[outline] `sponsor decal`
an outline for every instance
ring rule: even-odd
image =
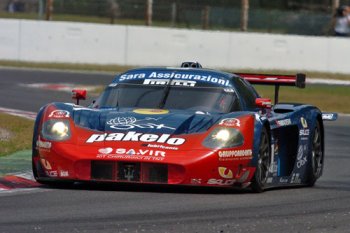
[[[142,146],[151,148],[155,148],[167,150],[179,150],[179,148],[177,147],[173,147],[161,145],[153,144],[143,144]]]
[[[283,178],[282,176],[279,180],[280,183],[288,183],[288,178]]]
[[[273,178],[272,177],[268,177],[270,178],[267,178],[266,183],[270,184],[271,183],[273,182]]]
[[[138,79],[143,79],[147,76],[146,75],[145,73],[138,73],[134,74],[124,74],[120,76],[119,81],[129,80]]]
[[[86,143],[103,142],[129,141],[140,142],[151,142],[164,143],[170,145],[180,145],[184,144],[186,140],[183,138],[173,137],[172,138],[170,134],[148,134],[138,133],[134,131],[130,131],[126,133],[114,133],[106,134],[108,133],[100,134],[92,134],[86,141]]]
[[[224,92],[229,93],[234,93],[234,89],[232,88],[224,88]]]
[[[223,180],[225,179],[209,179],[207,182],[207,184],[214,185],[232,185],[236,182],[235,181],[234,179]]]
[[[299,135],[302,136],[309,136],[310,132],[310,130],[308,129],[302,129],[299,131]]]
[[[110,154],[113,150],[113,148],[109,147],[107,148],[102,148],[98,150],[99,153],[104,154]]]
[[[198,185],[202,184],[202,179],[197,179],[193,178],[192,180],[191,178],[191,184]]]
[[[52,143],[47,141],[41,141],[40,138],[39,138],[36,143],[36,145],[38,148],[47,149],[47,150],[51,149]]]
[[[292,124],[291,119],[285,119],[283,120],[277,120],[276,123],[277,125],[282,127],[283,126],[288,126]]]
[[[58,172],[56,171],[45,171],[46,175],[50,177],[58,177]]]
[[[330,113],[322,113],[322,119],[325,120],[335,120],[336,118],[336,114]]]
[[[308,126],[307,122],[305,118],[301,117],[300,120],[302,125],[304,129],[307,128],[308,128]]]
[[[214,77],[210,75],[204,75],[194,74],[175,72],[152,72],[148,74],[144,73],[138,73],[130,74],[127,73],[120,76],[119,79],[120,82],[128,80],[145,79],[145,78],[154,79],[164,79],[183,80],[192,80],[196,81],[207,82],[223,86],[229,86],[230,84],[229,80],[219,77]]]
[[[241,126],[240,121],[239,119],[235,118],[226,118],[222,120],[221,120],[219,124],[219,125],[228,126],[226,127],[231,127],[236,126],[234,127],[239,127]]]
[[[300,174],[298,173],[293,173],[291,180],[291,183],[298,184],[302,183],[301,182]]]
[[[61,170],[60,173],[60,177],[68,177],[69,176],[69,172],[64,170]]]
[[[151,150],[147,150],[139,149],[137,150],[133,149],[129,149],[120,148],[116,149],[116,154],[136,155],[154,156],[159,156],[164,157],[166,156],[166,152],[165,151]]]
[[[159,109],[136,109],[132,111],[139,114],[152,115],[156,115],[165,114],[169,113],[169,110]]]
[[[63,110],[55,110],[51,112],[48,117],[57,118],[68,118],[70,115],[71,114],[67,111]]]
[[[107,123],[111,128],[121,130],[130,130],[135,128],[144,129],[166,129],[175,130],[175,128],[166,126],[163,124],[158,124],[147,122],[150,121],[157,121],[161,118],[147,118],[139,120],[134,117],[118,117],[108,121]]]
[[[220,167],[218,168],[219,174],[222,178],[231,179],[233,178],[233,174],[232,170],[229,169],[225,167]]]
[[[297,168],[300,168],[306,164],[307,160],[306,156],[304,157],[303,158],[304,152],[305,151],[307,151],[307,145],[302,146],[301,144],[298,149],[297,160]]]
[[[104,155],[98,154],[96,157],[96,158],[101,159],[115,159],[136,160],[154,161],[162,161],[166,158],[162,157],[158,157],[146,155],[145,156],[141,155],[124,155],[114,154]]]
[[[219,160],[221,161],[238,160],[243,159],[247,159],[252,157],[252,151],[251,149],[247,149],[245,150],[236,150],[224,151],[220,151],[218,152]]]
[[[51,170],[52,168],[51,164],[49,163],[50,162],[45,159],[41,158],[41,163],[46,170]]]
[[[185,86],[194,87],[196,85],[196,81],[183,80],[179,80],[161,79],[145,79],[143,83],[143,84],[150,85],[166,85],[181,86]]]
[[[269,172],[272,173],[277,174],[278,168],[277,162],[273,162],[270,167]]]
[[[99,154],[98,153],[96,157],[102,159],[127,159],[127,158],[143,160],[162,160],[166,157],[166,153],[167,152],[158,150],[138,149],[132,149],[118,148],[115,150],[109,147],[107,148],[102,148],[97,151],[101,154]]]

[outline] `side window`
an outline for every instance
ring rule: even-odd
[[[234,81],[238,92],[242,99],[242,101],[247,109],[250,110],[254,110],[256,107],[255,100],[257,97],[256,91],[250,86],[250,84],[240,78],[235,78]]]

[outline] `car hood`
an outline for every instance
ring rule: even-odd
[[[72,114],[75,124],[82,127],[103,132],[122,132],[133,131],[142,133],[167,134],[177,135],[178,134],[187,134],[198,133],[206,131],[221,118],[225,114],[216,114],[197,111],[173,110],[134,109],[113,109],[101,110],[82,108],[73,110]]]

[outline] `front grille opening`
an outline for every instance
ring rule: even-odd
[[[91,161],[91,179],[94,180],[108,181],[131,182],[159,183],[168,183],[168,165],[164,164],[141,163],[137,162],[126,162],[104,161]]]
[[[143,179],[145,182],[160,183],[167,183],[168,181],[168,166],[165,164],[143,164]]]
[[[114,169],[114,164],[113,162],[105,161],[91,161],[91,179],[102,180],[111,180],[113,179]]]

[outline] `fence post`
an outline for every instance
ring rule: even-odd
[[[241,16],[241,31],[247,31],[248,25],[249,4],[249,0],[242,0],[241,3],[242,3]]]
[[[41,20],[43,19],[44,11],[44,0],[38,0],[38,19]]]
[[[176,23],[177,7],[176,2],[173,2],[171,6],[171,27],[175,27]]]
[[[151,26],[152,25],[152,21],[153,9],[152,10],[153,6],[153,0],[145,0],[147,1],[146,8],[146,24],[147,26]]]
[[[47,0],[46,3],[46,20],[50,21],[52,20],[53,6],[53,1],[55,0]]]
[[[204,30],[209,28],[209,18],[210,12],[210,8],[207,4],[207,6],[205,6],[202,12],[202,29],[204,29]]]

